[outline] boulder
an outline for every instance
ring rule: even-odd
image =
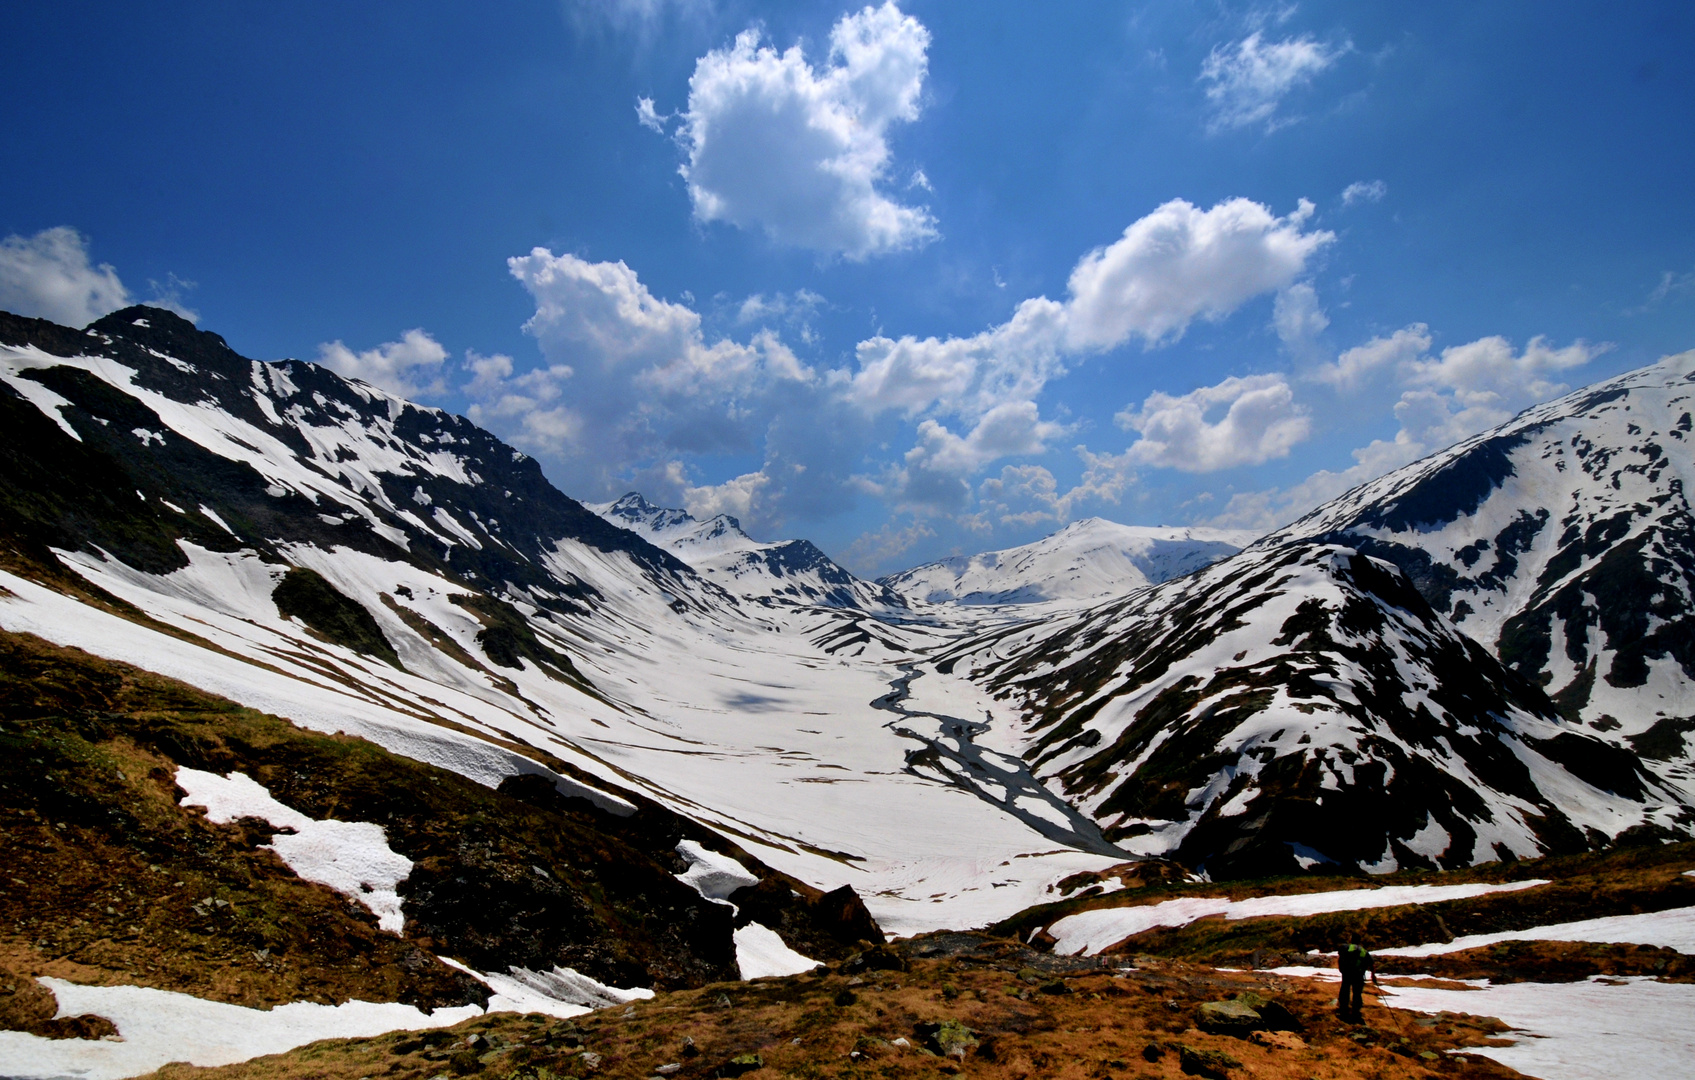
[[[1204,1002],[1197,1010],[1198,1027],[1212,1034],[1222,1034],[1245,1038],[1254,1031],[1264,1029],[1267,1025],[1260,1012],[1239,1000]]]
[[[914,1029],[926,1048],[939,1056],[963,1060],[970,1049],[977,1046],[978,1042],[972,1029],[953,1019],[939,1022],[918,1023]]]

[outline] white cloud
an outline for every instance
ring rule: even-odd
[[[1426,324],[1412,324],[1386,337],[1376,337],[1365,344],[1345,350],[1335,363],[1322,366],[1312,371],[1309,377],[1331,385],[1342,391],[1355,391],[1380,372],[1398,370],[1420,357],[1431,347],[1432,339]]]
[[[1360,202],[1377,203],[1386,196],[1388,188],[1386,183],[1380,179],[1370,181],[1357,181],[1347,186],[1342,193],[1342,200],[1344,207],[1350,207]]]
[[[1122,428],[1137,431],[1141,436],[1127,451],[1133,463],[1175,468],[1187,472],[1204,472],[1244,465],[1253,465],[1287,455],[1291,448],[1311,435],[1311,422],[1304,409],[1295,403],[1292,391],[1282,374],[1272,374],[1230,378],[1214,386],[1203,387],[1183,396],[1152,393],[1138,411],[1123,410],[1114,418]],[[1215,420],[1207,419],[1221,409],[1225,412]]]
[[[659,134],[664,134],[669,120],[673,118],[673,114],[661,115],[657,113],[653,99],[641,95],[637,100],[636,111],[639,124]]]
[[[1296,211],[1279,219],[1264,205],[1236,197],[1204,211],[1181,199],[1168,202],[1130,226],[1116,243],[1089,253],[1077,265],[1070,278],[1068,338],[1073,348],[1108,349],[1138,335],[1149,345],[1180,336],[1195,318],[1219,320],[1255,296],[1287,287],[1305,271],[1313,254],[1336,238],[1330,231],[1301,231],[1314,206],[1302,199]]]
[[[508,357],[471,357],[466,364],[470,419],[490,425],[524,449],[557,462],[559,477],[585,497],[609,497],[625,491],[631,474],[683,453],[744,452],[752,448],[782,402],[784,388],[811,388],[818,380],[776,334],[763,329],[746,342],[705,339],[699,314],[687,306],[657,298],[624,262],[593,262],[539,248],[508,261],[513,276],[535,297],[536,311],[524,328],[536,338],[546,364],[520,373]]]
[[[922,421],[918,427],[919,441],[904,457],[908,468],[960,476],[972,475],[987,463],[1004,457],[1036,454],[1044,451],[1048,440],[1065,432],[1065,426],[1040,420],[1037,405],[1029,400],[1000,404],[985,414],[965,437],[957,436],[935,420]]]
[[[1413,362],[1410,374],[1414,384],[1451,392],[1458,401],[1469,407],[1499,407],[1512,410],[1502,416],[1503,420],[1526,405],[1555,396],[1568,387],[1550,376],[1582,365],[1611,346],[1592,346],[1580,340],[1562,349],[1551,348],[1542,335],[1532,339],[1521,353],[1515,353],[1508,339],[1492,335],[1467,344],[1444,349],[1440,358]]]
[[[1206,95],[1214,111],[1208,129],[1214,132],[1253,125],[1266,120],[1268,131],[1282,125],[1274,118],[1281,101],[1292,91],[1311,82],[1315,76],[1330,67],[1352,47],[1346,44],[1333,49],[1307,36],[1266,43],[1260,30],[1229,46],[1216,46],[1202,64],[1200,80],[1206,84]]]
[[[1320,470],[1290,488],[1235,494],[1213,524],[1270,529],[1286,523],[1354,487],[1507,421],[1522,409],[1561,394],[1569,387],[1550,376],[1579,367],[1612,347],[1578,341],[1563,348],[1552,348],[1543,337],[1533,338],[1520,353],[1503,337],[1492,336],[1443,350],[1437,358],[1427,355],[1432,341],[1427,326],[1418,323],[1344,352],[1336,365],[1318,370],[1315,377],[1346,391],[1357,390],[1371,375],[1393,372],[1401,389],[1392,411],[1399,428],[1391,439],[1378,439],[1351,452],[1356,464],[1340,471]]]
[[[52,227],[29,237],[11,235],[0,241],[0,307],[16,314],[47,319],[60,324],[79,328],[133,302],[111,264],[90,265],[86,239],[72,227]]]
[[[359,379],[405,398],[444,393],[446,388],[441,373],[448,354],[444,348],[424,330],[415,328],[404,333],[399,341],[388,342],[366,351],[355,353],[339,340],[318,345],[318,362],[345,377]]]
[[[684,490],[683,499],[686,510],[697,519],[706,520],[723,513],[742,519],[748,518],[757,510],[756,500],[770,484],[770,477],[761,471],[741,475],[717,485],[689,486]]]
[[[1080,503],[1093,502],[1117,504],[1135,479],[1128,453],[1119,455],[1097,454],[1080,445],[1074,448],[1086,467],[1078,484],[1061,493],[1056,479],[1048,469],[1039,465],[1006,465],[998,476],[985,479],[977,488],[981,509],[978,516],[991,517],[1003,525],[1028,526],[1045,522],[1062,523],[1072,519]]]
[[[1274,306],[1273,327],[1289,353],[1297,358],[1306,359],[1319,355],[1320,349],[1318,338],[1329,325],[1329,320],[1319,305],[1316,292],[1309,283],[1296,283],[1278,294]]]
[[[1195,318],[1221,319],[1255,296],[1290,286],[1306,269],[1315,252],[1335,239],[1329,231],[1301,231],[1313,207],[1303,200],[1296,212],[1281,218],[1262,205],[1235,198],[1203,211],[1182,200],[1172,200],[1131,225],[1117,242],[1084,255],[1069,277],[1070,297],[1062,304],[1041,296],[1023,301],[1008,322],[967,338],[874,337],[858,344],[858,371],[836,375],[847,382],[849,396],[871,412],[898,410],[912,417],[932,409],[977,418],[1000,403],[1031,400],[1049,380],[1064,374],[1066,356],[1114,348],[1137,336],[1147,348],[1181,335]]]
[[[1066,319],[1066,307],[1042,297],[1021,302],[1010,322],[967,338],[876,337],[859,342],[857,349],[858,370],[849,377],[843,372],[849,397],[872,413],[896,409],[910,417],[932,409],[976,418],[1001,403],[1032,398],[1048,380],[1064,372],[1060,354]]]
[[[833,28],[827,61],[815,69],[798,45],[780,53],[762,45],[758,30],[742,31],[730,48],[711,51],[697,62],[677,138],[689,157],[682,167],[697,219],[762,229],[775,242],[861,259],[922,245],[937,236],[934,220],[925,208],[900,204],[878,189],[890,166],[889,127],[918,119],[930,37],[924,26],[889,2],[844,16]]]

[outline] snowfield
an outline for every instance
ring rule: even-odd
[[[1275,916],[1303,916],[1332,912],[1443,902],[1501,892],[1520,891],[1549,883],[1544,879],[1533,879],[1503,884],[1485,884],[1395,886],[1264,897],[1241,900],[1202,897],[1174,899],[1151,905],[1094,909],[1063,917],[1048,929],[1057,941],[1053,951],[1062,955],[1094,955],[1131,936],[1158,927],[1180,927],[1203,918],[1218,916],[1233,920]]]

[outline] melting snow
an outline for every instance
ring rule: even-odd
[[[1378,950],[1381,955],[1422,956],[1450,953],[1507,941],[1575,941],[1605,943],[1624,943],[1672,948],[1684,954],[1695,954],[1695,906],[1648,913],[1603,917],[1497,933],[1462,936],[1449,942]]]
[[[1461,990],[1399,985],[1382,990],[1384,1006],[1426,1013],[1452,1012],[1495,1017],[1512,1027],[1519,1038],[1511,1047],[1469,1047],[1465,1053],[1486,1056],[1528,1075],[1550,1080],[1615,1080],[1619,1077],[1690,1077],[1695,1035],[1688,1022],[1695,1013],[1695,984],[1658,982],[1649,978],[1598,978],[1572,983],[1521,982],[1493,985],[1481,980],[1468,982],[1472,989]],[[1273,968],[1270,973],[1337,981],[1336,971],[1306,967]]]
[[[481,972],[452,959],[442,958],[445,963],[470,975],[487,985],[493,992],[488,1003],[487,1012],[541,1013],[562,1018],[571,1018],[598,1009],[653,998],[654,990],[643,988],[622,989],[601,983],[570,968],[557,966],[550,972],[540,972],[513,966],[506,975]]]
[[[181,804],[206,807],[210,821],[221,823],[248,817],[262,818],[277,828],[293,830],[292,834],[278,832],[269,846],[300,878],[325,885],[363,904],[378,916],[380,928],[399,934],[405,923],[396,886],[410,874],[413,862],[389,848],[383,827],[372,823],[313,819],[275,800],[264,786],[236,771],[226,777],[188,768],[179,768],[175,782],[187,792]]]
[[[758,923],[750,923],[734,932],[737,962],[743,980],[799,974],[817,968],[819,962],[798,953],[787,946],[776,932]]]
[[[709,851],[696,842],[685,840],[678,843],[676,850],[689,864],[687,871],[675,877],[709,900],[728,903],[728,897],[739,888],[755,885],[761,880],[732,858]]]
[[[1494,892],[1515,891],[1547,884],[1542,878],[1502,884],[1423,885],[1341,890],[1300,895],[1272,896],[1236,901],[1221,897],[1181,898],[1143,906],[1093,909],[1065,917],[1048,929],[1057,940],[1054,951],[1063,955],[1094,954],[1130,936],[1153,928],[1182,926],[1204,917],[1221,915],[1230,920],[1270,916],[1304,916],[1322,913],[1440,902],[1468,898]]]
[[[286,1051],[322,1039],[372,1037],[389,1031],[449,1026],[483,1013],[476,1005],[438,1009],[427,1015],[412,1005],[351,1001],[334,1007],[301,1001],[263,1010],[210,1001],[180,993],[133,986],[84,986],[53,978],[40,979],[58,998],[60,1016],[93,1014],[111,1019],[123,1041],[67,1039],[53,1040],[15,1031],[0,1031],[0,1073],[12,1080],[44,1080],[73,1077],[83,1080],[117,1080],[150,1072],[174,1060],[204,1067],[219,1066]]]

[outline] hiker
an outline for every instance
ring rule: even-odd
[[[1380,985],[1375,970],[1374,960],[1369,951],[1355,940],[1350,938],[1349,943],[1343,946],[1338,955],[1338,968],[1341,978],[1338,1006],[1339,1013],[1346,1017],[1359,1018],[1362,1014],[1364,975],[1369,971],[1374,986]]]

